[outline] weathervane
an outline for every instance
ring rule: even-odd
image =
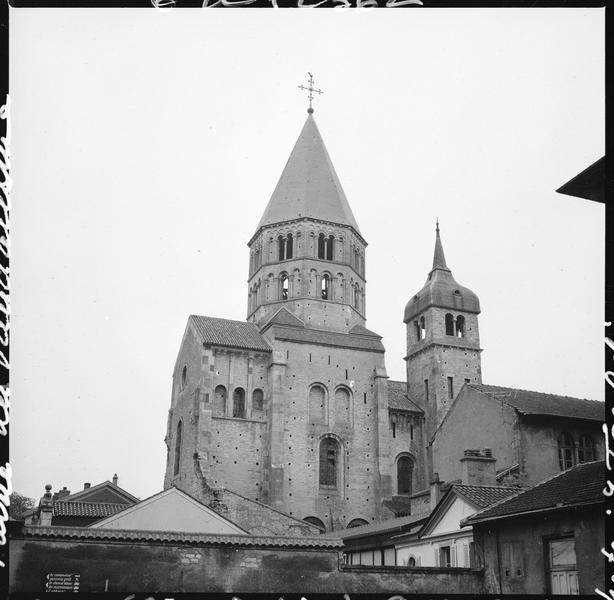
[[[319,89],[315,89],[313,85],[314,83],[312,74],[308,72],[309,78],[309,86],[307,87],[303,85],[298,85],[299,89],[304,90],[309,92],[309,107],[307,112],[311,115],[314,111],[312,107],[312,101],[314,97],[313,95],[314,93],[321,94],[324,92]]]

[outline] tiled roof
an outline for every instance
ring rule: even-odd
[[[27,537],[36,537],[68,539],[117,540],[123,540],[153,542],[167,542],[173,544],[182,543],[224,546],[306,548],[342,548],[342,542],[337,539],[328,539],[321,536],[309,538],[304,537],[230,535],[206,534],[193,534],[182,532],[99,529],[76,527],[50,526],[24,526],[21,532]]]
[[[401,410],[424,413],[423,409],[410,398],[407,393],[407,386],[406,382],[389,380],[387,381],[388,397],[388,405],[390,409]]]
[[[380,534],[411,529],[413,525],[417,525],[426,520],[426,515],[410,515],[410,516],[395,518],[383,521],[370,523],[366,525],[329,532],[323,535],[324,538],[337,538],[346,540],[363,537],[371,535]]]
[[[194,324],[203,342],[207,344],[268,352],[271,352],[271,348],[259,332],[255,324],[247,322],[216,318],[203,316],[191,315],[190,319]]]
[[[359,324],[356,324],[349,332],[350,334],[370,336],[371,337],[375,337],[380,339],[383,337]]]
[[[284,307],[282,307],[272,318],[267,325],[271,324],[286,325],[291,326],[304,327],[304,323]]]
[[[600,421],[605,421],[605,403],[591,400],[504,387],[479,384],[467,384],[471,387],[489,396],[500,400],[513,407],[523,415],[550,415]]]
[[[55,501],[53,504],[53,516],[64,517],[78,517],[101,518],[111,516],[126,509],[129,505],[125,504],[111,503],[85,502],[73,501]]]
[[[486,520],[509,517],[513,515],[536,511],[562,508],[577,505],[597,503],[606,501],[603,492],[605,477],[605,466],[603,461],[597,461],[579,465],[556,475],[541,483],[506,500],[500,502],[473,515],[465,521],[468,525]]]
[[[385,351],[384,346],[378,338],[368,338],[364,336],[311,329],[300,329],[275,327],[274,331],[276,339],[284,340],[293,342],[306,343],[329,346],[343,347],[357,350],[361,350],[381,352]]]
[[[518,492],[520,488],[497,486],[482,486],[476,485],[454,484],[451,488],[469,501],[480,508],[484,508],[493,504]]]

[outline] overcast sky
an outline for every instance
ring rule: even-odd
[[[15,490],[39,499],[46,483],[76,491],[119,475],[119,484],[141,498],[161,490],[166,456],[164,441],[173,366],[189,313],[244,320],[247,314],[247,247],[306,117],[307,98],[298,89],[310,70],[325,93],[315,101],[317,122],[358,223],[367,242],[367,326],[384,337],[388,373],[392,379],[405,379],[404,303],[423,286],[433,257],[435,217],[439,217],[447,262],[458,282],[479,294],[483,382],[603,400],[603,323],[604,205],[554,193],[557,188],[604,154],[604,10],[544,9],[314,11],[302,10],[11,9],[10,79],[13,127],[11,454]]]

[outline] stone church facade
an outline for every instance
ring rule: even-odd
[[[407,367],[409,385],[387,379],[382,337],[366,328],[366,240],[362,236],[311,111],[249,245],[248,309],[246,322],[193,315],[189,318],[175,366],[166,440],[168,451],[165,487],[175,485],[200,496],[217,488],[226,488],[328,530],[357,525],[410,512],[410,495],[428,488],[431,468],[426,457],[427,440],[447,408],[450,379],[480,381],[477,296],[455,283],[446,265],[438,229],[434,262],[426,287],[408,303],[405,313],[408,334]],[[447,309],[453,310],[455,335],[444,340]]]
[[[495,428],[479,428],[478,420],[452,425],[473,409],[468,397],[482,386],[478,316],[481,308],[476,294],[456,282],[446,262],[438,224],[436,230],[433,265],[424,286],[405,306],[407,382],[388,380],[382,337],[366,327],[366,242],[358,226],[313,117],[310,112],[255,233],[249,242],[248,304],[246,321],[190,315],[174,369],[171,407],[168,416],[165,488],[176,486],[201,499],[210,499],[223,489],[258,502],[302,522],[306,521],[324,530],[343,528],[429,510],[428,489],[441,471],[448,482],[460,477],[461,463],[471,441],[479,438],[489,452],[504,435]],[[593,428],[599,408],[589,401],[577,401],[566,414],[569,421],[562,443],[554,430],[546,436],[562,468],[568,468],[569,441],[579,423]],[[508,460],[502,447],[496,469],[525,481],[525,458],[515,455]],[[589,453],[581,449],[573,455],[596,457],[603,452],[596,447]],[[552,414],[537,400],[533,412]],[[556,457],[545,470],[557,470]]]

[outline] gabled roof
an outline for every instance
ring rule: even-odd
[[[61,501],[69,502],[96,503],[96,497],[117,497],[116,503],[125,505],[139,502],[139,499],[112,482],[108,480],[98,484],[63,497]],[[104,503],[110,503],[108,501]]]
[[[304,343],[327,346],[341,347],[358,350],[381,352],[385,352],[385,348],[381,342],[379,337],[371,337],[349,333],[334,332],[307,328],[294,328],[282,326],[283,327],[274,326],[274,335],[276,339],[300,343]]]
[[[312,218],[352,227],[360,235],[359,229],[314,119],[310,113],[306,121],[259,224],[258,229],[264,226],[302,218]]]
[[[53,504],[53,517],[73,517],[96,518],[104,518],[122,511],[131,505],[115,503],[87,502],[56,500]]]
[[[419,535],[421,537],[434,529],[444,516],[456,497],[458,497],[472,505],[476,511],[491,505],[518,492],[518,488],[513,487],[493,486],[484,486],[460,484],[454,484],[451,485],[428,517],[421,530]],[[462,525],[458,523],[459,529]]]
[[[388,397],[388,403],[389,409],[396,410],[400,410],[420,413],[424,414],[423,410],[416,402],[411,399],[407,393],[407,382],[389,380],[387,381]]]
[[[92,529],[109,529],[155,531],[182,531],[188,533],[213,534],[228,535],[247,534],[248,532],[228,519],[222,516],[189,494],[175,487],[171,487],[156,494],[144,500],[91,525]]]
[[[547,511],[606,502],[603,493],[605,477],[605,466],[604,461],[595,461],[578,465],[568,470],[555,475],[527,490],[521,491],[511,498],[503,500],[490,507],[479,512],[463,521],[463,525],[470,525],[486,521],[512,517],[538,511]]]
[[[605,421],[605,404],[594,400],[582,399],[565,396],[497,386],[478,384],[466,384],[467,386],[514,407],[518,412],[524,415],[547,415],[601,421]]]
[[[212,345],[236,348],[267,352],[271,352],[272,350],[254,323],[196,315],[191,315],[188,320],[193,323],[203,343]]]
[[[266,324],[262,329],[263,332],[267,328],[272,325],[277,325],[299,327],[304,327],[305,323],[289,311],[284,306],[277,311],[274,315]]]

